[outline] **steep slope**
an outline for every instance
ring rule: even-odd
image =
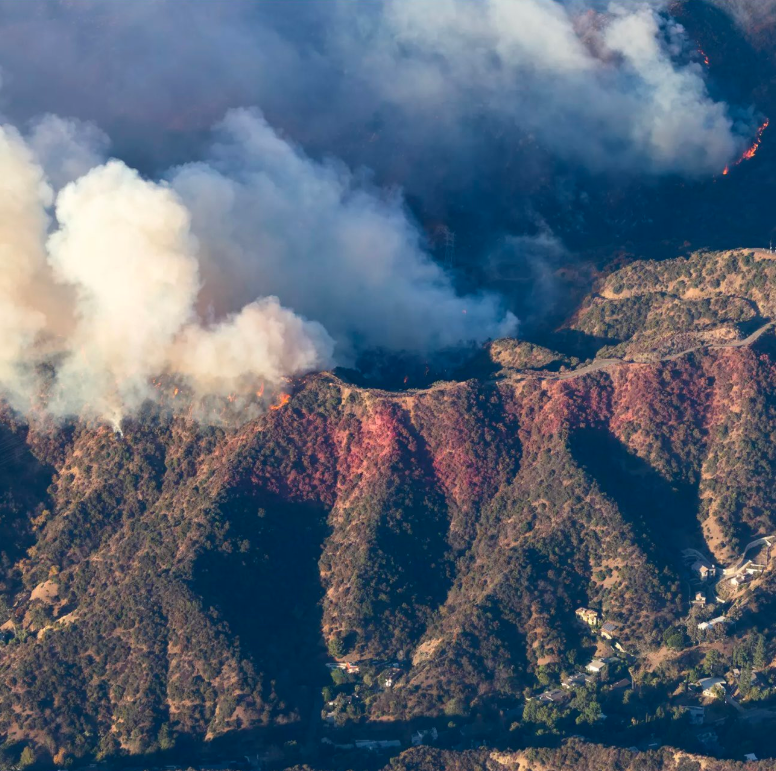
[[[300,382],[288,405],[229,431],[151,414],[125,425],[123,436],[101,427],[19,426],[6,414],[2,428],[11,455],[2,475],[0,608],[6,645],[0,648],[0,731],[10,745],[32,745],[52,757],[145,753],[180,742],[250,734],[305,737],[330,659],[400,661],[405,673],[395,687],[366,694],[348,720],[399,720],[458,715],[519,698],[544,666],[567,670],[592,652],[573,615],[579,605],[592,605],[620,626],[623,646],[648,652],[687,609],[678,558],[684,547],[706,549],[725,562],[753,537],[776,531],[774,468],[776,346],[770,329],[741,347],[714,342],[742,331],[717,318],[714,336],[690,326],[692,352],[663,353],[676,316],[658,303],[635,327],[616,322],[624,293],[671,295],[670,308],[687,300],[670,276],[704,275],[713,283],[719,264],[747,268],[747,253],[692,257],[690,261],[611,276],[568,325],[584,334],[615,341],[625,353],[648,338],[656,348],[638,361],[597,361],[573,370],[517,369],[523,355],[504,357],[509,345],[495,346],[502,368],[499,377],[437,384],[424,391],[391,392],[357,388],[327,374]],[[758,324],[772,313],[767,287],[740,275],[720,283],[756,304]],[[762,595],[746,606],[753,624],[772,613],[766,584]],[[775,263],[760,254],[748,267],[769,272]],[[543,351],[535,366],[559,360]]]
[[[695,756],[668,748],[644,754],[612,748],[607,748],[575,741],[571,741],[556,749],[532,749],[522,752],[475,751],[469,752],[446,752],[421,748],[408,751],[392,761],[390,768],[399,771],[471,771],[483,769],[491,771],[592,771],[603,768],[630,771],[649,769],[656,771],[731,771],[765,771],[773,768],[773,763],[768,761],[746,763],[715,760],[707,757]]]

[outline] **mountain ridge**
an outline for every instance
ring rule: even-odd
[[[595,358],[558,372],[503,368],[498,375],[404,391],[359,388],[327,373],[300,380],[288,404],[238,428],[203,427],[179,417],[125,420],[122,436],[107,427],[22,425],[6,412],[2,433],[20,455],[5,472],[3,582],[5,647],[0,648],[0,729],[10,747],[27,744],[51,758],[113,757],[166,750],[194,739],[210,742],[235,734],[274,737],[307,735],[315,691],[330,683],[326,662],[398,661],[395,686],[362,686],[358,700],[346,695],[335,717],[343,728],[465,719],[519,702],[547,672],[573,671],[593,649],[574,617],[578,606],[595,606],[617,627],[623,648],[643,655],[663,647],[665,631],[682,624],[689,604],[679,555],[683,547],[700,548],[725,565],[752,537],[776,531],[771,437],[776,435],[776,346],[769,320],[760,316],[754,332],[723,319],[727,338],[699,343],[690,327],[666,328],[645,322],[660,355],[651,360],[610,361],[611,343]],[[765,629],[772,613],[770,572],[741,606],[742,628]],[[586,305],[570,324],[592,336],[611,341],[609,327],[591,327],[584,319]],[[692,350],[665,353],[666,340],[689,337]],[[18,483],[34,471],[34,484]],[[616,343],[627,357],[629,342]]]

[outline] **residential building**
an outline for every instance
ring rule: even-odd
[[[356,665],[349,662],[334,662],[325,664],[329,670],[339,669],[349,674],[358,674],[360,671],[360,667]]]
[[[586,624],[592,627],[598,626],[600,622],[600,616],[598,612],[594,610],[581,607],[576,610],[576,616]]]
[[[718,677],[707,677],[698,681],[697,685],[701,690],[704,697],[712,697],[716,696],[716,690],[714,689],[720,688],[725,691],[727,684],[724,678]]]
[[[612,640],[616,636],[617,632],[617,625],[612,622],[605,622],[601,627],[601,634],[605,639]]]
[[[705,581],[716,576],[716,566],[708,564],[699,560],[698,560],[691,565],[691,570],[700,580]]]
[[[539,701],[546,703],[559,703],[563,701],[567,698],[567,694],[562,689],[556,689],[544,692],[538,697]]]
[[[695,593],[695,597],[691,602],[691,604],[703,607],[707,604],[707,599],[703,592],[699,591]]]
[[[702,631],[712,628],[719,625],[723,625],[729,623],[728,619],[724,616],[720,616],[710,620],[706,622],[699,623],[697,628]]]
[[[607,665],[604,661],[598,659],[594,659],[586,666],[586,670],[591,673],[596,675],[601,673],[605,669]]]
[[[577,673],[568,677],[561,682],[562,687],[569,689],[583,686],[593,681],[591,677],[582,673]]]

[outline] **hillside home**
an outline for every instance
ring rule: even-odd
[[[600,617],[597,611],[581,607],[576,610],[576,616],[583,622],[592,627],[597,626],[600,622]]]
[[[721,625],[729,623],[728,619],[724,616],[720,616],[710,620],[707,622],[703,622],[699,623],[697,628],[702,631]]]
[[[559,703],[563,701],[567,698],[567,694],[562,690],[556,689],[551,691],[547,691],[543,693],[538,697],[539,701],[546,703]]]
[[[349,662],[335,662],[331,663],[327,663],[326,667],[331,670],[338,669],[343,671],[349,674],[358,674],[360,671],[360,667],[356,665]]]
[[[594,659],[586,666],[586,670],[591,673],[596,675],[601,673],[605,669],[607,665],[604,661],[598,659]]]
[[[698,681],[697,685],[701,690],[704,697],[712,697],[716,696],[715,689],[718,687],[725,691],[727,685],[725,679],[720,677],[707,677]]]
[[[570,689],[584,686],[593,680],[589,675],[585,675],[581,673],[577,673],[566,678],[561,682],[562,688]]]
[[[701,581],[705,581],[716,576],[716,567],[713,565],[709,565],[699,560],[692,564],[691,570]]]
[[[609,622],[605,622],[601,627],[601,636],[609,640],[613,640],[617,633],[617,627],[615,623]]]

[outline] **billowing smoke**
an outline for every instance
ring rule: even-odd
[[[118,159],[97,165],[99,155],[87,150],[106,144],[92,129],[51,117],[35,126],[28,145],[12,127],[3,130],[0,152],[0,215],[3,259],[0,263],[0,291],[3,301],[0,383],[14,405],[24,410],[37,403],[56,416],[76,415],[118,422],[158,396],[158,378],[165,377],[192,398],[238,397],[279,386],[286,378],[348,361],[363,348],[424,351],[514,333],[516,323],[492,295],[458,297],[445,273],[427,256],[398,194],[384,194],[355,180],[341,164],[314,162],[277,135],[258,113],[239,111],[228,116],[218,130],[211,160],[172,170],[168,182],[148,181]],[[53,197],[40,163],[56,171],[59,182],[74,176],[57,194],[51,222],[47,213]],[[53,368],[53,380],[44,387],[33,375],[46,362]]]
[[[542,148],[594,170],[700,174],[719,171],[746,144],[747,125],[736,126],[729,107],[709,96],[701,66],[688,55],[696,48],[665,12],[668,2],[581,0],[382,0],[362,4],[339,0],[299,3],[255,3],[248,0],[135,0],[131,3],[89,0],[73,3],[0,1],[6,25],[0,24],[0,64],[7,72],[6,103],[16,119],[50,111],[73,113],[114,133],[123,152],[141,152],[141,146],[164,153],[172,136],[204,130],[229,106],[258,104],[271,118],[308,144],[375,167],[395,163],[385,144],[419,162],[430,150],[448,154],[463,150],[475,164],[491,134],[505,132],[517,142],[535,139]],[[377,133],[382,161],[360,144]],[[762,1],[715,0],[742,9],[770,4]]]
[[[54,415],[83,414],[114,420],[159,397],[159,381],[196,399],[279,390],[285,378],[335,364],[351,364],[365,350],[428,352],[514,333],[517,322],[496,293],[458,290],[506,274],[491,284],[509,294],[514,310],[530,321],[560,306],[556,268],[609,237],[619,248],[632,232],[656,239],[663,187],[700,185],[749,147],[759,117],[750,105],[727,105],[707,86],[711,73],[667,0],[399,0],[256,3],[251,0],[134,0],[130,4],[103,0],[0,0],[0,108],[9,126],[1,132],[0,247],[10,255],[0,266],[0,383],[20,410],[42,401]],[[426,234],[442,224],[458,233],[456,277],[431,259]],[[714,0],[742,18],[751,6],[744,0]]]
[[[72,116],[111,135],[111,153],[153,179],[206,154],[210,128],[231,109],[258,107],[274,128],[317,161],[336,156],[357,174],[368,167],[376,187],[400,187],[416,221],[432,230],[441,223],[456,232],[458,265],[473,281],[490,251],[506,237],[537,235],[536,222],[546,221],[574,255],[597,247],[611,255],[627,240],[646,238],[641,221],[661,214],[668,188],[686,184],[684,208],[693,206],[693,186],[717,174],[749,146],[763,117],[745,96],[742,103],[722,100],[714,68],[706,68],[696,43],[672,15],[679,8],[703,4],[661,0],[341,0],[259,3],[249,0],[135,0],[123,4],[109,0],[0,0],[0,110],[19,127],[44,112]],[[87,166],[106,151],[100,142],[75,136]],[[73,173],[46,165],[54,188]],[[701,207],[691,223],[700,234],[708,233]],[[647,239],[671,226],[666,221],[645,231]],[[219,169],[243,190],[246,183]],[[684,243],[691,234],[670,234]]]
[[[705,0],[731,16],[746,31],[752,33],[759,33],[764,32],[776,25],[776,0]]]
[[[92,168],[104,162],[109,148],[109,137],[95,125],[74,119],[64,119],[56,115],[48,114],[32,121],[27,138],[28,143],[42,167],[50,184],[58,191],[68,183],[79,178]]]
[[[47,227],[46,205],[51,202],[52,193],[30,151],[18,133],[11,127],[0,128],[0,168],[2,172],[0,187],[0,380],[16,403],[31,389],[31,378],[26,354],[45,327],[46,322],[41,295],[45,289],[46,258],[43,246]]]
[[[173,171],[170,184],[193,214],[193,230],[199,241],[206,289],[203,295],[218,315],[249,303],[257,285],[307,317],[319,320],[337,341],[340,362],[353,355],[357,348],[366,346],[425,353],[465,341],[502,336],[515,330],[513,319],[501,312],[497,299],[491,295],[460,297],[452,290],[449,276],[424,254],[419,231],[408,218],[401,197],[358,183],[340,162],[315,163],[278,136],[258,113],[242,110],[232,112],[220,126],[207,163],[192,164]]]
[[[744,144],[727,106],[710,98],[700,65],[689,60],[679,63],[686,43],[682,28],[659,14],[656,2],[622,3],[560,3],[553,0],[511,0],[411,2],[390,0],[380,5],[365,36],[363,21],[346,12],[341,24],[351,32],[338,49],[345,63],[362,73],[379,102],[421,117],[438,128],[440,119],[459,127],[479,114],[539,138],[539,144],[558,157],[577,162],[595,171],[620,170],[691,174],[715,172]],[[355,50],[362,65],[356,68]]]
[[[59,367],[48,407],[56,414],[82,414],[86,411],[116,419],[154,396],[151,380],[161,373],[183,374],[193,391],[224,395],[241,387],[242,376],[276,384],[284,377],[330,365],[334,344],[318,323],[306,322],[279,304],[276,298],[265,298],[211,327],[203,327],[193,311],[200,287],[196,240],[191,234],[190,214],[170,189],[141,179],[137,173],[118,161],[111,161],[65,187],[57,199],[56,216],[59,228],[48,240],[48,252],[55,279],[74,288],[76,324],[68,339],[68,355]]]

